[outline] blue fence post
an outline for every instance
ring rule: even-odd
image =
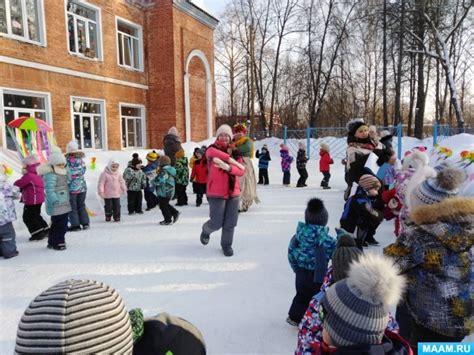
[[[283,129],[284,129],[283,134],[284,134],[283,139],[284,139],[284,143],[286,146],[287,140],[287,126],[284,126]]]
[[[438,125],[436,122],[433,127],[433,144],[435,147],[438,143]]]
[[[397,151],[398,159],[401,159],[402,157],[402,133],[403,133],[402,129],[402,125],[403,124],[399,123],[397,125],[397,140],[398,144]]]
[[[311,128],[309,127],[307,127],[306,132],[306,138],[307,150],[307,154],[308,158],[311,157],[311,153],[310,148],[311,150],[311,144],[310,140],[311,136]]]

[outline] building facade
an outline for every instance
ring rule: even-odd
[[[215,18],[187,0],[0,0],[0,117],[2,130],[0,138],[2,147],[14,149],[14,144],[4,128],[14,118],[27,115],[42,119],[53,127],[59,146],[63,146],[75,138],[83,149],[116,150],[131,148],[161,147],[161,139],[171,126],[176,126],[183,139],[197,141],[211,137],[215,123],[215,105],[213,32],[218,22]]]

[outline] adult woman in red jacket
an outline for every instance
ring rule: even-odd
[[[206,156],[208,163],[207,193],[210,209],[210,219],[203,225],[200,240],[203,245],[208,245],[211,233],[222,228],[221,245],[224,255],[229,257],[233,255],[232,243],[233,239],[234,229],[237,224],[240,192],[239,180],[237,177],[243,176],[245,172],[244,166],[235,159],[239,159],[237,151],[231,146],[232,136],[232,129],[227,125],[221,125],[216,132],[217,140],[206,151]]]

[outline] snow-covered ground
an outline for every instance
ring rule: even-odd
[[[205,338],[209,354],[290,354],[295,349],[297,330],[284,322],[294,293],[294,275],[287,262],[287,246],[299,220],[303,220],[306,201],[313,196],[323,199],[329,212],[329,226],[334,235],[344,203],[342,196],[344,190],[343,167],[338,160],[332,167],[331,190],[323,190],[318,186],[322,177],[318,168],[318,160],[311,160],[308,165],[309,177],[308,188],[283,187],[278,151],[280,140],[272,138],[255,143],[257,149],[265,142],[270,148],[273,159],[270,164],[270,185],[257,187],[261,203],[251,207],[250,211],[240,215],[234,238],[234,256],[228,259],[221,254],[219,232],[212,234],[210,244],[203,247],[199,241],[201,226],[208,218],[208,204],[195,208],[195,197],[188,188],[189,206],[179,208],[182,217],[174,226],[158,226],[162,217],[158,208],[141,215],[127,216],[125,199],[122,200],[122,219],[121,223],[105,222],[100,202],[95,193],[98,176],[112,155],[118,158],[124,168],[133,151],[88,153],[86,159],[88,166],[90,157],[97,156],[97,168],[93,171],[89,169],[86,176],[89,186],[87,205],[97,215],[92,217],[90,230],[67,233],[67,251],[54,251],[46,248],[46,240],[39,242],[29,242],[27,230],[21,221],[22,205],[17,205],[18,220],[14,223],[17,234],[18,257],[8,260],[0,260],[0,354],[13,354],[18,321],[31,300],[42,291],[60,281],[71,278],[100,280],[117,289],[129,309],[139,307],[149,316],[165,311],[189,320],[201,330]],[[454,151],[453,158],[460,150],[474,150],[474,136],[460,135],[442,142]],[[382,253],[382,247],[394,240],[392,222],[384,222],[377,231],[376,239],[381,242],[381,247],[370,247],[369,252]],[[20,167],[17,157],[11,152],[0,151],[0,162],[6,162],[16,170],[12,180],[19,176]],[[404,149],[421,144],[417,140],[405,139]],[[292,187],[299,176],[293,163]],[[188,142],[185,146],[189,156],[196,144]],[[147,151],[138,151],[143,159]],[[474,163],[470,168],[471,180],[473,171]]]

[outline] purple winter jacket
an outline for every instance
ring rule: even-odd
[[[26,173],[19,179],[13,184],[18,187],[19,187],[22,193],[21,200],[19,200],[27,205],[34,205],[43,203],[45,200],[45,195],[44,184],[43,180],[37,173],[36,169],[39,164],[34,164],[26,166]]]
[[[281,162],[281,167],[283,172],[292,170],[291,169],[291,164],[293,161],[293,157],[290,156],[288,151],[286,150],[280,150]]]

